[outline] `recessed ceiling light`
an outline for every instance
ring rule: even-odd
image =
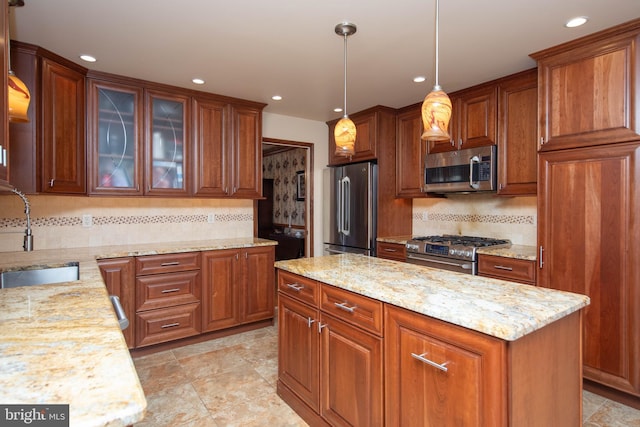
[[[90,55],[82,54],[84,55],[80,55],[80,58],[85,61],[88,62],[95,62],[97,61],[96,58]]]
[[[206,82],[202,79],[198,78],[193,78],[192,81],[194,84],[202,85]]]
[[[427,79],[426,78],[425,76],[417,76],[413,78],[413,80],[414,82],[419,83],[423,82]]]
[[[584,24],[588,21],[588,18],[584,16],[579,16],[581,17],[576,17],[569,20],[565,23],[565,27],[570,28],[572,28],[580,26]]]
[[[337,107],[336,109],[335,107],[333,111],[336,112],[342,112],[343,110],[341,107]]]
[[[272,95],[272,99],[276,101],[282,100],[282,96],[278,95],[274,95],[273,97]]]

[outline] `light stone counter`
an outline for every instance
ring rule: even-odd
[[[511,245],[510,247],[502,248],[493,248],[489,247],[483,248],[478,248],[477,251],[478,254],[483,254],[503,257],[533,261],[536,261],[537,257],[537,249],[535,246],[521,245]]]
[[[588,305],[590,300],[587,296],[499,280],[419,266],[400,262],[358,255],[344,254],[275,262],[278,268],[432,317],[509,341],[513,341]]]
[[[59,266],[78,261],[80,268],[80,280],[66,283],[5,289],[0,289],[0,403],[5,404],[70,404],[70,425],[80,427],[130,425],[141,420],[146,409],[146,400],[96,262],[96,258],[108,258],[271,245],[277,242],[261,239],[243,238],[219,240],[157,244],[0,253],[0,271],[22,269],[32,266]]]

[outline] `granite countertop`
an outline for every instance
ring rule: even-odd
[[[537,261],[537,249],[535,246],[521,245],[511,245],[510,247],[502,248],[493,248],[489,247],[485,248],[478,248],[476,253],[481,254],[512,258],[533,261]]]
[[[79,263],[80,280],[67,283],[0,289],[0,401],[4,404],[70,404],[70,426],[123,426],[130,425],[143,419],[146,408],[146,400],[95,259],[274,245],[278,243],[263,239],[239,238],[232,239],[153,244],[34,251],[30,252],[4,252],[0,258],[0,271],[16,270],[34,266],[59,266],[74,262]]]
[[[407,241],[412,239],[413,236],[409,235],[404,235],[406,236],[397,236],[377,237],[375,241],[382,242],[396,244],[406,245]]]
[[[587,296],[494,279],[419,266],[396,261],[350,254],[328,256],[281,261],[276,262],[276,267],[303,276],[451,323],[509,341],[513,341],[588,305],[590,300]]]

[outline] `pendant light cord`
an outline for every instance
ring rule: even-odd
[[[438,75],[439,77],[439,0],[436,0],[436,12],[435,19],[436,17],[435,28],[435,85],[434,89],[439,90],[440,88]]]
[[[348,117],[347,110],[347,41],[348,35],[344,33],[344,113],[343,117]]]

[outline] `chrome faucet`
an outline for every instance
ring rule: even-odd
[[[23,201],[25,206],[26,222],[26,226],[23,247],[24,251],[33,251],[33,237],[31,228],[30,209],[30,204],[27,198],[24,193],[23,193],[14,187],[10,190],[20,197]]]

